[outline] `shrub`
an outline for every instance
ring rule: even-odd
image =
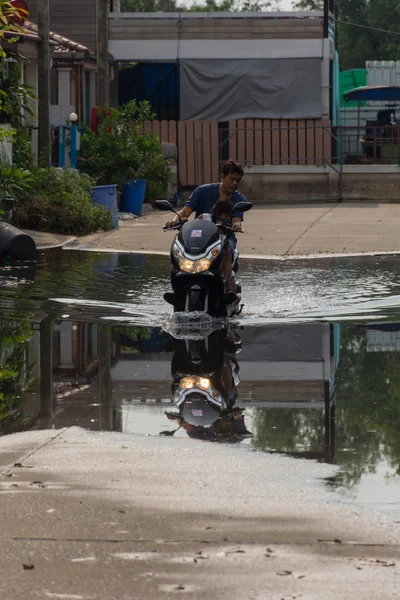
[[[34,164],[31,147],[31,135],[30,131],[28,127],[22,127],[24,128],[17,129],[13,138],[13,146],[12,151],[13,159],[13,163],[23,169],[33,170]]]
[[[30,172],[19,168],[15,165],[10,163],[6,160],[2,160],[0,155],[0,219],[6,218],[10,220],[14,204],[19,202],[25,195],[30,186],[32,181],[32,177]]]
[[[0,160],[0,200],[6,197],[11,197],[17,202],[23,198],[27,192],[32,182],[32,176],[30,172],[26,170],[18,168],[16,165]]]
[[[92,203],[91,192],[93,181],[89,176],[70,169],[62,170],[46,168],[38,168],[32,174],[33,179],[30,189],[25,200],[17,206],[14,217],[14,221],[17,226],[30,229],[56,233],[82,235],[112,227],[112,219],[110,211],[103,207]]]
[[[143,173],[143,179],[147,180],[146,191],[146,198],[151,201],[162,198],[165,198],[168,190],[170,173],[170,169],[166,163],[162,156],[154,156],[149,159]]]
[[[112,109],[104,107],[101,112],[101,122],[98,127],[97,134],[90,132],[84,133],[81,138],[79,169],[89,175],[95,180],[97,185],[106,185],[115,184],[121,189],[127,182],[137,179],[148,179],[150,193],[154,193],[158,196],[166,193],[168,182],[168,173],[163,160],[161,143],[157,136],[145,130],[144,122],[153,119],[150,106],[146,101],[138,104],[133,100],[121,107]]]

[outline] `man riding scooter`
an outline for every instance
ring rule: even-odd
[[[179,216],[182,221],[186,221],[194,211],[196,218],[203,214],[210,214],[217,201],[230,200],[234,205],[240,202],[246,202],[245,197],[237,191],[242,180],[243,176],[243,169],[241,165],[229,159],[223,166],[220,183],[208,184],[200,186],[194,191],[187,201],[184,207],[172,221],[167,222],[166,228],[176,226],[179,222]],[[225,292],[234,291],[231,285],[232,262],[236,248],[237,240],[235,234],[229,236],[229,244],[221,267],[225,282]],[[233,212],[232,217],[231,228],[235,231],[240,231],[242,227],[243,216],[243,212]]]

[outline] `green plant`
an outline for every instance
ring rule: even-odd
[[[165,188],[165,179],[169,177],[162,159],[162,152],[160,140],[153,134],[145,130],[144,122],[152,120],[154,116],[148,102],[137,103],[133,100],[118,109],[103,108],[101,114],[102,121],[98,128],[97,134],[88,131],[82,135],[79,165],[79,169],[92,177],[98,185],[116,184],[120,189],[128,182],[132,180],[145,178],[146,174],[151,175],[153,184],[158,184]]]
[[[146,191],[146,198],[150,200],[156,200],[165,197],[167,193],[170,174],[170,169],[161,155],[155,155],[148,158],[143,173],[143,179],[147,180]]]
[[[112,225],[111,213],[105,208],[92,203],[91,196],[93,181],[89,176],[71,169],[62,170],[47,168],[37,168],[33,173],[32,184],[25,200],[17,206],[14,217],[14,222],[20,227],[57,233],[81,235],[104,229],[110,229]]]
[[[26,60],[21,54],[9,52],[7,60],[0,60],[0,123],[9,123],[16,128],[22,128],[24,124],[24,118],[28,115],[34,118],[34,114],[29,105],[29,99],[36,99],[33,91],[33,87],[20,83],[21,73],[21,64]]]
[[[15,130],[8,127],[0,127],[0,163],[7,162],[11,162],[11,145],[14,139],[16,132]],[[1,186],[1,179],[0,184]]]
[[[13,138],[13,145],[12,149],[13,163],[14,164],[23,169],[28,169],[32,170],[34,165],[33,160],[31,146],[31,140],[30,131],[26,126],[17,130]]]
[[[3,157],[4,145],[8,143],[13,141],[16,132],[14,129],[0,128],[0,156]]]
[[[3,199],[7,197],[11,197],[17,202],[22,200],[26,195],[32,182],[32,175],[29,171],[21,169],[16,166],[0,159],[0,199]]]
[[[2,420],[8,418],[12,415],[18,415],[21,411],[21,400],[22,392],[26,383],[29,378],[29,374],[27,373],[26,352],[27,345],[33,334],[33,330],[29,320],[14,321],[6,319],[0,319],[0,337],[1,341],[0,354],[0,426]]]
[[[9,0],[0,0],[0,58],[4,58],[6,54],[2,48],[2,44],[6,39],[6,34],[13,32],[16,34],[25,32],[24,31],[20,24],[27,15],[26,11],[19,7],[14,6]],[[7,39],[7,43],[14,42],[18,39],[17,34],[15,37]]]

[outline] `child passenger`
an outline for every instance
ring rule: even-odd
[[[230,215],[234,206],[234,204],[229,200],[218,200],[212,208],[210,213],[205,213],[201,214],[198,218],[200,219],[212,221],[215,223],[219,222],[225,225],[229,226],[231,221]]]

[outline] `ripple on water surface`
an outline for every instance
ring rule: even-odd
[[[120,315],[126,320],[138,320],[138,324],[157,324],[170,317],[172,308],[163,301],[163,293],[169,289],[169,258],[162,256],[59,251],[42,255],[37,266],[26,265],[18,269],[8,267],[0,269],[0,294],[3,309],[13,311],[17,305],[31,311],[41,310],[44,305],[56,301],[78,310],[84,308],[104,317]],[[245,306],[241,321],[259,323],[277,319],[346,319],[356,314],[360,318],[374,318],[393,313],[400,304],[400,279],[399,274],[400,256],[332,258],[309,260],[276,261],[242,260],[240,275]]]

